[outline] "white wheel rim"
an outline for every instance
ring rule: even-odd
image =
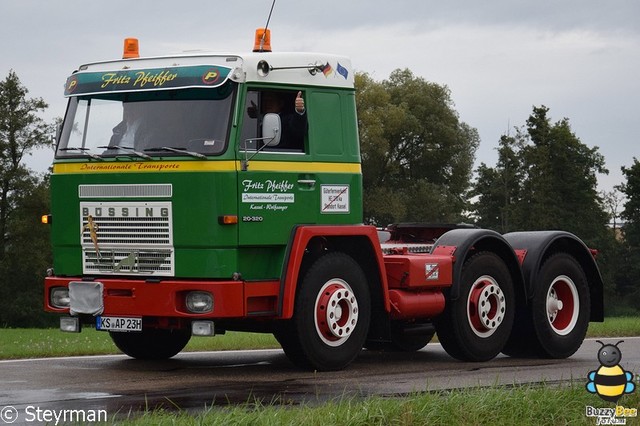
[[[494,334],[503,321],[507,310],[506,299],[502,290],[496,280],[487,274],[476,279],[471,288],[468,295],[466,308],[468,322],[474,334],[482,338],[487,338]]]
[[[545,305],[547,321],[554,332],[559,335],[568,335],[575,327],[578,320],[580,309],[580,303],[576,285],[571,278],[565,275],[560,275],[553,280],[547,292]]]
[[[314,320],[316,332],[322,341],[329,346],[336,347],[345,343],[353,332],[358,322],[359,310],[357,299],[352,289],[344,280],[338,279],[333,279],[326,282],[319,292],[314,305]]]

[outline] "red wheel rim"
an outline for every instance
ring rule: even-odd
[[[325,284],[320,291],[316,299],[315,306],[315,325],[317,333],[324,343],[331,346],[340,346],[348,339],[355,328],[357,324],[359,310],[357,300],[353,291],[349,285],[344,281],[339,279],[332,279]]]

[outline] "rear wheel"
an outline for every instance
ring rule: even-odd
[[[190,331],[180,330],[152,329],[148,329],[141,332],[110,332],[110,336],[115,344],[122,352],[131,357],[138,359],[167,359],[173,357],[178,353],[186,346],[190,339],[191,335]]]
[[[447,294],[447,304],[444,312],[436,319],[435,324],[439,339],[446,351],[455,358],[466,361],[485,361],[494,358],[503,348],[510,334],[514,319],[515,302],[512,278],[506,265],[500,257],[490,252],[479,252],[468,259],[463,266],[459,290],[459,297],[453,301]]]
[[[575,353],[582,343],[587,331],[590,314],[590,298],[588,285],[586,277],[581,267],[573,257],[566,253],[559,253],[550,257],[543,265],[540,272],[540,279],[541,287],[537,290],[532,303],[532,313],[533,325],[543,356],[554,358],[565,358]]]
[[[279,326],[274,333],[290,360],[299,367],[320,370],[338,370],[344,368],[356,358],[363,346],[368,330],[370,318],[370,297],[364,273],[358,264],[349,256],[343,253],[335,252],[322,256],[312,264],[299,285],[293,318]]]
[[[535,293],[529,306],[519,312],[518,322],[503,353],[511,356],[528,357],[566,358],[576,352],[582,343],[587,331],[590,314],[590,297],[587,279],[582,269],[573,256],[566,253],[558,253],[551,256],[543,263],[538,276],[539,287],[535,289]]]

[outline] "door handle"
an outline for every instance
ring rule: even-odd
[[[299,190],[304,191],[311,191],[315,190],[316,183],[316,179],[301,178],[297,180]]]

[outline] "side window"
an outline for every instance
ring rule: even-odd
[[[260,129],[263,116],[268,113],[274,113],[280,115],[281,127],[281,139],[279,145],[274,147],[265,147],[263,151],[276,152],[304,152],[308,130],[307,113],[304,104],[304,98],[301,91],[283,90],[278,91],[270,90],[251,90],[247,92],[243,121],[241,150],[254,150],[262,148],[262,143],[254,139],[262,137]]]

